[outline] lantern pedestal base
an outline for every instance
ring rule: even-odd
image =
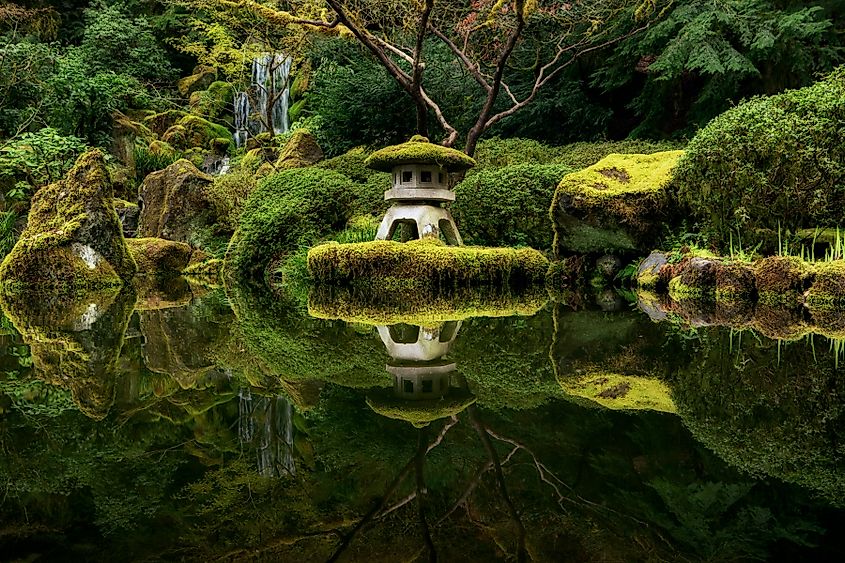
[[[403,205],[399,204],[391,206],[381,223],[376,236],[376,240],[392,240],[397,228],[402,227],[402,242],[409,240],[432,236],[438,238],[442,235],[447,245],[454,246],[463,246],[463,242],[449,210],[438,206],[425,204],[411,205]]]

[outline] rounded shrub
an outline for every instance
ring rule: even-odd
[[[227,266],[233,269],[240,277],[253,278],[260,277],[271,261],[294,250],[300,245],[311,244],[320,237],[342,229],[356,208],[356,185],[348,177],[333,171],[314,168],[297,168],[282,171],[265,178],[249,196],[238,219],[238,229],[231,242],[227,254]]]
[[[515,138],[502,139],[497,137],[493,137],[479,142],[474,155],[477,165],[476,170],[491,168],[497,168],[519,164],[544,164],[553,162],[556,157],[556,149],[533,139]]]
[[[845,66],[812,86],[770,97],[752,99],[724,113],[699,132],[689,145],[675,172],[679,198],[705,223],[705,227],[725,243],[731,231],[741,230],[745,241],[765,239],[767,231],[794,230],[800,227],[835,226],[843,223],[845,204]]]
[[[455,187],[456,197],[453,211],[465,243],[492,246],[528,246],[545,251],[552,247],[553,231],[549,216],[549,210],[556,187],[563,177],[573,170],[562,165],[519,164],[495,169],[487,169],[466,178]]]

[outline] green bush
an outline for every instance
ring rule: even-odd
[[[722,114],[696,135],[675,172],[679,197],[721,242],[728,242],[730,230],[741,229],[745,241],[762,236],[765,230],[793,230],[800,227],[833,226],[842,224],[845,205],[845,66],[813,86],[770,97],[753,99]]]
[[[336,171],[348,177],[352,180],[359,183],[366,183],[372,176],[382,175],[389,178],[389,174],[379,172],[366,166],[363,161],[373,152],[362,146],[354,148],[343,154],[320,162],[315,166],[319,168]]]
[[[257,179],[254,172],[245,167],[238,167],[228,173],[215,177],[213,184],[207,187],[207,195],[215,210],[215,215],[220,218],[221,226],[231,233],[237,228],[239,218],[243,208],[250,194],[256,189]]]
[[[543,251],[551,249],[553,233],[549,215],[549,210],[556,187],[563,177],[573,170],[563,165],[518,164],[501,168],[484,170],[469,177],[456,186],[456,200],[453,211],[461,233],[466,242],[470,244],[501,246],[529,246]]]
[[[249,196],[245,203],[238,221],[238,229],[233,238],[227,254],[227,267],[233,269],[237,275],[247,278],[256,278],[263,274],[271,261],[294,250],[300,245],[306,245],[329,233],[341,230],[352,215],[356,198],[356,185],[346,177],[334,171],[311,168],[298,168],[283,171],[266,177]]]
[[[557,148],[545,145],[533,139],[513,138],[502,139],[497,137],[493,137],[479,142],[474,157],[478,166],[473,170],[478,171],[489,168],[497,168],[519,164],[545,164],[555,162]],[[468,175],[474,173],[471,169]]]

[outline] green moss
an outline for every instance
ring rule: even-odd
[[[672,171],[683,151],[668,151],[646,155],[610,155],[588,168],[568,175],[561,181],[552,200],[551,213],[555,234],[555,251],[559,256],[574,252],[580,252],[644,250],[652,245],[667,216],[670,197],[667,189],[672,177]]]
[[[551,249],[553,233],[549,219],[549,209],[557,184],[571,169],[565,166],[523,164],[481,171],[468,177],[455,187],[456,200],[452,207],[454,216],[466,243],[493,246],[528,246],[545,251]]]
[[[755,264],[754,272],[759,301],[770,304],[795,303],[799,300],[811,282],[813,274],[813,267],[799,258],[788,256],[775,256],[762,259]]]
[[[234,98],[234,86],[228,82],[216,81],[210,84],[207,89],[193,92],[190,97],[190,105],[193,113],[212,119],[217,119],[226,111],[230,108]]]
[[[180,120],[187,115],[187,112],[175,109],[171,109],[159,113],[155,113],[144,118],[144,124],[158,136],[163,136],[166,131]]]
[[[369,393],[366,400],[367,404],[373,411],[382,416],[407,422],[418,428],[423,427],[439,419],[457,415],[475,402],[476,398],[468,393],[449,395],[439,400],[403,400],[393,397],[391,393],[387,391]]]
[[[460,171],[473,167],[476,163],[472,158],[457,150],[430,143],[427,138],[416,135],[408,141],[402,144],[386,147],[371,154],[366,160],[366,165],[374,169],[386,172],[390,172],[396,166],[412,163],[420,163],[435,164],[449,171]]]
[[[652,410],[669,413],[677,413],[676,408],[671,395],[671,391],[668,385],[660,379],[655,378],[631,376],[614,373],[590,373],[573,380],[568,379],[561,381],[561,386],[566,393],[589,400],[607,408],[615,410]]]
[[[323,159],[323,152],[313,135],[308,131],[304,129],[297,129],[292,134],[283,147],[274,166],[276,170],[283,170],[295,168],[301,168],[311,166]]]
[[[246,201],[238,222],[238,230],[230,243],[226,259],[226,267],[242,277],[251,278],[260,278],[271,261],[294,250],[301,245],[307,245],[321,237],[342,229],[353,214],[354,203],[356,199],[356,186],[350,179],[336,172],[314,168],[301,168],[288,170],[273,174],[262,180]]]
[[[336,171],[346,176],[357,183],[365,183],[373,177],[381,177],[385,179],[388,188],[390,184],[390,175],[386,173],[377,171],[370,168],[364,163],[372,152],[365,147],[361,146],[352,149],[344,154],[323,161],[315,165],[319,168]]]
[[[225,140],[230,146],[234,141],[231,133],[227,128],[195,115],[186,115],[177,123],[185,130],[185,142],[190,147],[196,147],[211,148],[212,141],[221,142],[220,140]]]
[[[354,285],[380,288],[407,287],[434,288],[472,286],[523,286],[543,283],[549,262],[541,253],[532,249],[465,247],[451,247],[431,238],[405,243],[378,241],[342,245],[335,243],[324,244],[310,249],[308,257],[309,273],[316,282],[341,285]]]
[[[191,247],[187,244],[158,238],[149,237],[143,238],[126,239],[126,243],[130,253],[138,265],[138,274],[144,276],[164,277],[180,275],[189,263],[192,251]]]
[[[194,74],[184,77],[177,81],[177,89],[182,96],[187,97],[197,90],[202,90],[208,88],[215,81],[217,73],[213,68],[207,67],[199,67]]]
[[[829,308],[834,309],[841,309],[845,304],[845,260],[834,260],[836,261],[819,262],[814,264],[814,276],[813,281],[805,297],[806,303],[810,306],[817,309]]]
[[[622,140],[624,141],[600,142],[578,142],[554,148],[555,162],[570,166],[575,169],[585,168],[594,164],[611,154],[650,154],[675,150],[683,148],[683,143],[667,141],[656,142],[643,140]]]
[[[137,267],[125,245],[121,226],[113,205],[113,192],[103,154],[95,150],[82,155],[63,180],[42,188],[33,198],[27,225],[13,249],[0,265],[0,279],[7,289],[20,290],[41,289],[57,291],[74,291],[78,289],[117,286],[132,277]]]

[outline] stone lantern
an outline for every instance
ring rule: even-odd
[[[451,213],[442,205],[455,200],[455,193],[450,187],[450,174],[466,170],[475,165],[475,161],[460,151],[431,143],[424,136],[414,136],[406,143],[388,147],[375,152],[365,161],[370,168],[392,173],[392,186],[385,194],[385,200],[392,203],[381,223],[375,240],[391,240],[399,226],[403,227],[403,241],[428,237],[443,238],[447,245],[459,246],[463,243]]]

